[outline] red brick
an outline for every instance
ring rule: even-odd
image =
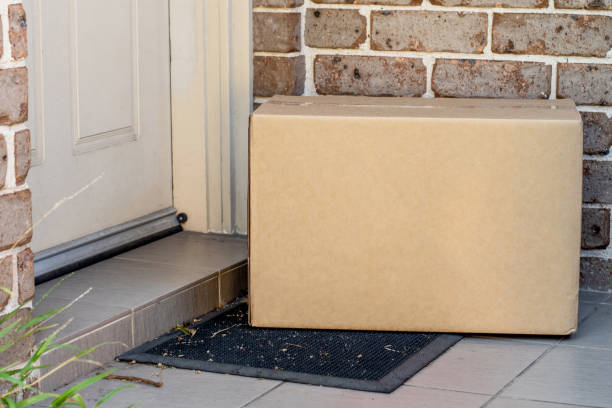
[[[612,203],[612,162],[608,161],[601,161],[585,160],[583,163],[583,202],[588,203]]]
[[[22,333],[18,333],[14,330],[11,330],[0,342],[0,347],[10,341],[16,341],[16,343],[2,353],[0,353],[0,365],[5,366],[12,363],[22,362],[26,360],[31,353],[34,342],[34,336],[28,336],[19,340],[17,340]],[[26,323],[32,319],[31,309],[25,308],[18,311],[9,319],[0,325],[0,331],[14,322],[18,321],[18,327]]]
[[[16,68],[0,70],[0,89],[3,89],[0,93],[0,125],[10,125],[26,121],[28,117],[28,76],[26,68]]]
[[[3,32],[2,27],[3,29],[2,23],[0,20],[0,59],[3,55]]]
[[[13,277],[13,256],[6,256],[0,260],[0,286],[2,286],[10,291],[14,290],[12,287]],[[0,309],[4,308],[10,299],[10,295],[6,292],[0,289]]]
[[[31,229],[32,223],[31,198],[31,194],[28,189],[13,193],[0,195],[0,224],[3,228],[0,228],[0,250],[11,248],[14,244],[23,245],[31,240],[32,233]]]
[[[289,8],[298,7],[302,5],[304,0],[253,0],[253,7],[261,7],[284,8]]]
[[[495,13],[493,19],[493,27],[492,50],[496,53],[523,54],[558,55],[594,56],[605,57],[612,46],[612,17],[600,15],[535,14],[508,13],[504,14]]]
[[[254,77],[253,86],[255,95],[265,97],[276,95],[301,95],[304,89],[305,71],[305,61],[303,56],[295,57],[284,57],[254,56]]]
[[[564,8],[569,9],[580,9],[603,10],[608,10],[612,8],[612,0],[554,0],[555,7],[562,9]]]
[[[34,297],[35,290],[34,265],[34,253],[28,248],[17,254],[17,263],[19,282],[19,303],[22,304],[30,300]]]
[[[573,99],[576,104],[587,105],[612,105],[612,65],[598,64],[558,64],[558,77],[557,96],[560,98],[568,98]]]
[[[381,96],[421,96],[426,90],[426,68],[420,59],[414,59],[398,57],[360,56],[329,56],[319,55],[315,58],[314,67],[314,75],[315,85],[318,93],[324,95],[358,95]]]
[[[607,291],[612,290],[612,260],[603,258],[587,257],[583,257],[580,261],[580,287],[584,289]]]
[[[0,134],[0,189],[5,185],[7,169],[8,155],[7,151],[6,140],[4,136]]]
[[[366,39],[366,17],[360,14],[358,10],[352,9],[308,9],[306,13],[305,38],[305,42],[309,47],[324,48],[359,48],[360,44],[364,43]]]
[[[25,10],[21,4],[9,5],[8,11],[9,15],[9,38],[11,45],[12,59],[21,59],[27,57],[28,53],[27,46],[27,23]]]
[[[470,13],[423,11],[373,11],[371,15],[372,34],[371,47],[376,50],[405,51],[425,51],[477,53],[482,53],[487,41],[487,16],[483,13]]]
[[[433,72],[432,88],[436,96],[455,97],[516,98],[548,98],[550,91],[551,67],[542,63],[502,61],[468,60],[449,60],[443,59],[436,61]]]
[[[31,148],[30,141],[30,131],[26,129],[15,133],[15,173],[17,185],[23,184],[25,181],[29,171],[31,162],[31,157],[30,152]]]
[[[609,150],[612,143],[612,121],[604,112],[581,112],[583,122],[584,138],[583,136],[585,154],[600,154],[604,155],[609,153]]]
[[[610,240],[610,210],[603,208],[583,208],[582,213],[582,232],[581,245],[582,249],[603,249],[608,247]]]
[[[417,6],[421,4],[423,0],[311,0],[315,3],[324,4],[343,4],[366,5],[387,5],[410,6]]]
[[[255,12],[253,15],[253,51],[283,52],[291,52],[300,50],[300,13],[279,13]]]
[[[431,4],[450,7],[456,6],[467,7],[497,7],[520,8],[543,8],[548,6],[548,0],[430,0]]]

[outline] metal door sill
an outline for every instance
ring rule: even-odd
[[[34,261],[35,281],[37,285],[63,275],[148,243],[173,234],[182,230],[176,216],[176,209],[171,207],[130,221],[36,253]]]

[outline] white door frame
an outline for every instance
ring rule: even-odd
[[[178,211],[187,213],[188,220],[184,227],[191,231],[247,234],[248,157],[248,126],[252,105],[252,65],[251,28],[252,0],[170,0],[173,176],[174,204]]]

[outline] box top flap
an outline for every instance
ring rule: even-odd
[[[306,116],[317,117],[338,116],[366,118],[370,117],[443,118],[526,120],[580,121],[581,119],[573,101],[568,99],[550,100],[502,99],[421,98],[375,97],[350,96],[274,96],[255,111],[254,116]]]

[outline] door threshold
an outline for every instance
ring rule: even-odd
[[[45,282],[109,258],[137,247],[178,232],[182,230],[176,216],[177,210],[171,207],[86,236],[55,247],[35,253],[34,266],[36,284],[41,284]]]
[[[34,309],[34,315],[39,316],[69,303],[87,291],[84,296],[49,322],[61,325],[72,319],[70,323],[60,334],[57,340],[58,344],[70,344],[83,349],[105,343],[86,358],[103,364],[113,361],[115,357],[131,348],[141,345],[168,331],[220,307],[245,294],[248,282],[247,241],[245,237],[227,236],[186,232],[180,232],[79,270],[66,277],[52,280],[36,286],[37,300],[48,292],[48,296]],[[54,390],[98,368],[90,363],[78,361],[68,365],[44,380],[41,384],[42,391]],[[42,364],[53,367],[73,356],[75,351],[69,349],[56,349],[42,356]]]

